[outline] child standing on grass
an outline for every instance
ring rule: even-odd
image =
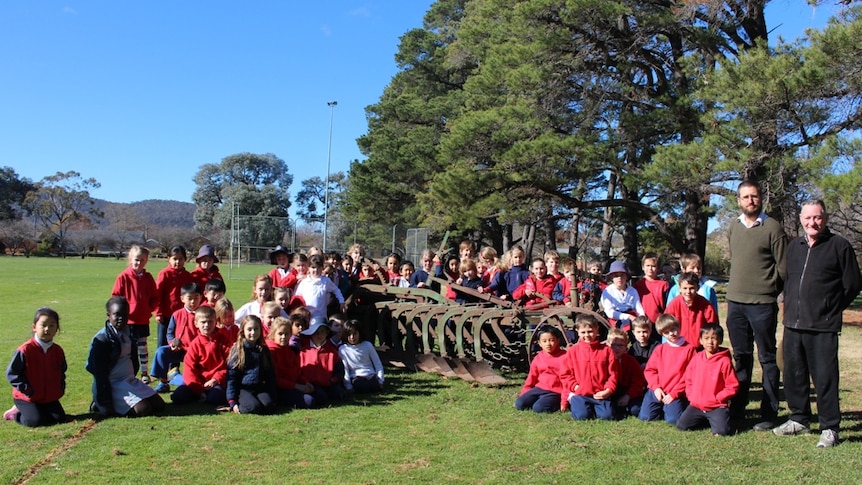
[[[613,282],[602,291],[601,306],[604,312],[612,326],[626,331],[630,330],[632,319],[645,313],[637,291],[628,284],[631,276],[626,263],[622,261],[613,261],[607,276]]]
[[[129,305],[125,297],[115,296],[106,302],[107,320],[104,327],[92,338],[86,368],[93,376],[91,412],[97,412],[104,416],[144,417],[164,411],[165,404],[161,397],[151,388],[136,377],[139,365],[138,355],[135,351],[127,323],[129,318]]]
[[[701,327],[710,323],[718,323],[718,315],[708,300],[697,293],[700,282],[700,279],[697,274],[688,272],[680,275],[677,284],[680,293],[668,305],[666,313],[674,315],[681,324],[680,334],[690,343],[699,340]]]
[[[201,287],[203,290],[203,300],[201,304],[212,307],[221,299],[225,297],[226,287],[223,281],[218,278],[212,278],[207,281],[206,285]]]
[[[225,281],[217,265],[219,261],[216,255],[214,247],[208,244],[201,246],[196,260],[197,266],[191,273],[195,282],[202,288],[206,288],[208,281],[212,279],[217,279]]]
[[[149,257],[149,252],[147,248],[136,245],[132,245],[128,253],[129,267],[118,275],[112,290],[112,296],[123,296],[129,304],[128,326],[131,337],[134,341],[140,364],[141,379],[146,385],[151,381],[147,371],[149,360],[147,341],[150,334],[150,316],[158,306],[160,300],[155,280],[145,268]]]
[[[205,402],[217,405],[224,405],[226,401],[225,396],[225,391],[227,372],[226,361],[230,347],[224,336],[217,328],[215,311],[210,306],[201,306],[194,312],[194,322],[199,334],[189,345],[183,360],[183,384],[178,387],[171,396],[172,401],[177,404],[184,404],[196,401],[203,397]]]
[[[263,305],[266,301],[271,301],[272,295],[272,281],[269,275],[265,274],[258,274],[253,282],[252,293],[250,301],[241,306],[235,313],[236,324],[239,325],[242,320],[245,316],[252,315],[260,318]]]
[[[708,422],[714,436],[724,436],[730,433],[730,421],[729,404],[731,399],[737,392],[739,385],[729,350],[720,346],[723,340],[723,329],[717,324],[710,323],[700,328],[700,344],[704,349],[692,358],[688,365],[685,375],[686,396],[690,403],[676,423],[679,430],[693,430]]]
[[[290,347],[289,343],[292,332],[292,318],[277,317],[273,322],[272,327],[267,339],[266,344],[271,354],[275,371],[277,391],[277,403],[295,408],[307,408],[311,399],[307,403],[305,397],[313,392],[313,385],[298,383],[300,372],[300,359],[297,351]]]
[[[320,256],[315,255],[309,258],[307,277],[302,280],[298,285],[296,289],[295,295],[303,300],[305,307],[312,313],[312,319],[319,319],[322,321],[327,321],[327,308],[330,298],[334,298],[338,301],[341,311],[345,312],[344,303],[344,298],[340,291],[330,279],[320,274],[323,266],[323,262]]]
[[[281,245],[277,245],[275,249],[269,253],[270,260],[271,264],[276,266],[269,273],[273,286],[276,287],[289,288],[288,278],[292,273],[290,264],[291,258],[286,248]],[[295,284],[295,273],[291,278]]]
[[[664,417],[665,421],[671,424],[676,423],[687,405],[685,394],[685,372],[688,364],[696,353],[695,347],[687,342],[680,334],[680,325],[676,318],[668,314],[663,314],[658,319],[656,326],[659,332],[666,341],[658,346],[651,356],[644,370],[644,375],[647,381],[647,390],[638,418],[644,421],[654,421]]]
[[[653,322],[657,320],[658,316],[665,312],[666,297],[669,289],[669,284],[658,277],[658,272],[659,268],[658,263],[659,261],[657,253],[647,252],[642,259],[642,268],[644,276],[636,281],[632,285],[637,291],[646,316]]]
[[[271,355],[263,337],[260,319],[253,315],[248,315],[241,320],[239,338],[231,349],[227,363],[228,371],[226,396],[230,410],[238,414],[262,414],[272,412],[276,404],[277,388],[275,370]]]
[[[573,419],[582,420],[596,418],[610,420],[614,418],[613,395],[616,390],[619,377],[619,365],[611,348],[599,341],[599,322],[593,315],[581,313],[575,318],[575,326],[578,333],[578,342],[567,350],[561,377],[564,392],[567,393]]]
[[[165,393],[170,392],[170,387],[168,375],[171,368],[176,367],[182,362],[187,350],[192,342],[198,335],[195,319],[195,313],[202,301],[202,294],[200,288],[196,283],[192,282],[183,286],[181,290],[181,300],[184,306],[172,314],[167,332],[168,344],[158,348],[155,353],[151,370],[152,378],[161,380],[155,390],[159,393]]]
[[[563,387],[561,380],[561,374],[567,352],[559,347],[564,338],[560,330],[547,324],[537,329],[537,341],[541,350],[533,357],[527,377],[515,402],[515,409],[520,410],[532,409],[535,413],[551,413],[565,410],[568,406],[568,402],[562,399]]]
[[[349,319],[344,325],[345,343],[338,348],[338,353],[344,365],[344,386],[347,391],[353,391],[357,393],[372,393],[382,391],[384,382],[384,368],[375,348],[370,342],[362,339],[358,321]]]
[[[32,326],[33,338],[23,343],[15,352],[6,370],[6,376],[13,389],[12,393],[14,405],[4,413],[4,420],[11,420],[28,427],[32,427],[62,423],[67,419],[65,411],[59,400],[64,395],[67,365],[63,349],[52,341],[59,330],[59,314],[49,307],[43,307],[36,310]]]
[[[183,306],[180,296],[181,287],[194,281],[192,274],[186,270],[187,253],[183,245],[172,246],[169,252],[167,267],[160,271],[156,280],[156,285],[159,296],[159,303],[155,310],[155,315],[157,323],[157,347],[167,345],[167,328],[172,314]]]
[[[615,416],[620,419],[630,416],[638,416],[646,387],[646,383],[641,366],[633,356],[627,353],[628,347],[628,334],[618,329],[609,329],[607,341],[619,363],[620,369],[619,378],[616,391],[613,395],[612,399],[614,406]]]

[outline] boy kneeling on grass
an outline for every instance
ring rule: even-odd
[[[684,411],[677,422],[678,430],[692,430],[700,427],[707,422],[714,436],[724,436],[730,432],[730,421],[729,404],[731,399],[737,392],[739,385],[728,349],[719,347],[723,340],[723,329],[717,324],[705,324],[700,331],[700,341],[703,351],[695,355],[688,364],[685,375],[686,396],[690,403],[689,407]]]
[[[582,420],[596,418],[610,420],[614,419],[613,394],[616,390],[619,377],[619,364],[611,348],[599,341],[599,324],[594,316],[587,314],[578,314],[575,324],[579,340],[567,350],[561,375],[561,381],[563,385],[563,392],[567,395],[573,419]]]
[[[650,357],[644,370],[648,388],[638,417],[643,421],[650,421],[659,420],[663,416],[665,421],[671,424],[675,424],[687,405],[685,394],[685,374],[686,368],[696,351],[694,346],[688,343],[680,333],[680,323],[673,315],[663,314],[657,319],[656,326],[658,331],[667,341],[658,346]]]

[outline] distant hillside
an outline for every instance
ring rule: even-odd
[[[101,229],[108,225],[112,214],[119,212],[132,212],[134,218],[143,223],[163,227],[172,227],[193,228],[194,222],[195,204],[170,200],[161,200],[153,199],[130,203],[116,203],[98,199],[94,199],[96,209],[105,213],[105,217],[99,225]]]

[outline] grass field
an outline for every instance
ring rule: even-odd
[[[512,383],[498,387],[477,387],[460,380],[446,380],[439,376],[388,369],[386,394],[326,409],[293,411],[270,416],[218,414],[201,404],[179,408],[169,403],[165,416],[135,420],[113,419],[95,422],[88,413],[91,379],[84,367],[89,341],[105,320],[104,304],[117,273],[125,267],[123,261],[0,257],[0,351],[4,367],[15,348],[29,337],[33,310],[47,304],[61,314],[61,332],[55,340],[65,349],[69,365],[67,393],[62,402],[75,421],[49,428],[28,429],[9,422],[0,423],[0,483],[159,483],[175,479],[188,483],[401,483],[405,482],[466,483],[569,483],[583,480],[608,483],[753,482],[764,483],[817,482],[857,483],[862,454],[862,326],[845,326],[841,344],[842,445],[830,450],[815,449],[817,435],[784,438],[746,431],[755,422],[754,403],[744,431],[726,438],[713,438],[707,431],[684,433],[662,423],[643,423],[633,419],[617,422],[573,422],[567,414],[541,415],[513,410],[512,403],[524,376],[509,376]],[[237,303],[248,299],[253,275],[270,267],[246,266],[232,270],[227,295]],[[5,410],[12,403],[9,386],[0,402]],[[151,261],[149,269],[156,274],[164,261]]]

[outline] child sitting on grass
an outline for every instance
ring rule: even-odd
[[[652,322],[645,316],[638,316],[632,322],[632,327],[631,332],[634,338],[628,351],[637,361],[643,370],[650,357],[655,349],[660,343],[660,338],[655,330]]]
[[[313,385],[313,390],[310,394],[309,407],[319,407],[327,404],[331,401],[342,401],[345,397],[345,391],[342,383],[344,368],[337,349],[329,339],[330,330],[326,323],[317,320],[309,329],[302,331],[303,336],[310,338],[303,342],[303,347],[300,353],[300,382]]]
[[[217,329],[224,335],[226,343],[231,345],[237,340],[239,329],[235,322],[235,314],[232,302],[226,298],[222,298],[216,302],[214,307],[216,314]]]
[[[293,325],[291,320],[298,320],[298,317],[292,316],[290,318],[278,317],[273,321],[271,330],[266,342],[270,352],[275,370],[277,393],[277,402],[282,405],[286,405],[293,408],[304,408],[309,406],[304,397],[310,395],[314,388],[309,384],[302,384],[298,382],[300,371],[300,362],[298,353],[289,346]]]
[[[277,392],[275,371],[271,355],[263,337],[260,319],[253,315],[248,315],[242,319],[238,341],[231,348],[227,363],[228,372],[226,393],[229,409],[238,414],[262,414],[271,412],[275,409]]]
[[[85,369],[93,375],[91,412],[97,412],[104,416],[144,417],[164,411],[165,404],[161,397],[150,387],[135,377],[139,369],[138,354],[127,324],[129,317],[129,305],[124,296],[114,296],[106,302],[107,320],[104,327],[92,339]]]
[[[619,378],[616,391],[613,395],[612,399],[614,406],[615,416],[620,419],[630,416],[638,416],[646,387],[646,383],[641,366],[633,356],[627,353],[628,347],[628,334],[618,329],[610,329],[607,341],[619,363],[620,369]]]
[[[567,393],[572,417],[577,420],[583,420],[595,418],[610,420],[614,418],[613,403],[611,399],[616,390],[619,377],[619,365],[613,352],[609,347],[599,341],[599,322],[592,314],[579,313],[574,321],[579,341],[567,350],[561,377],[564,392]]]
[[[4,413],[4,420],[11,420],[28,427],[57,424],[65,422],[67,418],[64,409],[59,400],[64,395],[67,365],[64,350],[52,340],[59,330],[59,314],[49,307],[43,307],[36,310],[32,325],[33,337],[19,346],[6,370],[6,376],[13,389],[12,393],[14,405]]]
[[[338,349],[339,356],[344,366],[344,386],[347,391],[353,391],[357,393],[372,393],[382,391],[384,382],[384,368],[375,348],[371,343],[362,339],[358,322],[354,320],[347,320],[343,326],[343,333],[346,341]]]
[[[731,399],[737,392],[739,385],[729,350],[720,346],[723,340],[723,329],[717,324],[710,323],[700,328],[700,344],[704,349],[694,356],[689,363],[685,375],[686,396],[690,404],[676,422],[679,430],[690,430],[698,428],[708,423],[714,436],[726,436],[730,431],[730,421],[729,404]]]
[[[676,423],[687,405],[685,394],[685,373],[687,365],[695,354],[695,347],[687,342],[680,334],[680,325],[676,318],[668,314],[663,314],[658,319],[656,326],[659,332],[666,341],[658,346],[651,356],[644,370],[648,388],[638,418],[644,421],[654,421],[664,417],[665,421],[671,424]]]
[[[226,361],[231,345],[225,338],[224,334],[217,328],[215,311],[210,306],[201,306],[195,311],[194,320],[199,335],[188,345],[183,362],[183,384],[177,387],[171,396],[172,401],[176,404],[184,404],[196,401],[203,398],[204,402],[221,406],[226,402],[225,392],[227,373]]]
[[[158,348],[154,355],[152,367],[150,374],[153,378],[160,380],[155,392],[162,393],[170,392],[169,376],[169,369],[176,366],[183,361],[186,351],[191,343],[198,335],[195,325],[195,312],[198,308],[202,300],[201,288],[193,282],[185,285],[181,288],[181,300],[184,306],[172,314],[167,331],[168,344]]]
[[[561,374],[567,352],[559,347],[563,339],[563,335],[559,329],[548,325],[544,325],[537,329],[536,339],[541,350],[533,357],[528,375],[520,392],[515,402],[515,409],[520,410],[530,409],[538,413],[564,411],[568,406],[568,402],[562,399],[563,387],[561,380]]]

